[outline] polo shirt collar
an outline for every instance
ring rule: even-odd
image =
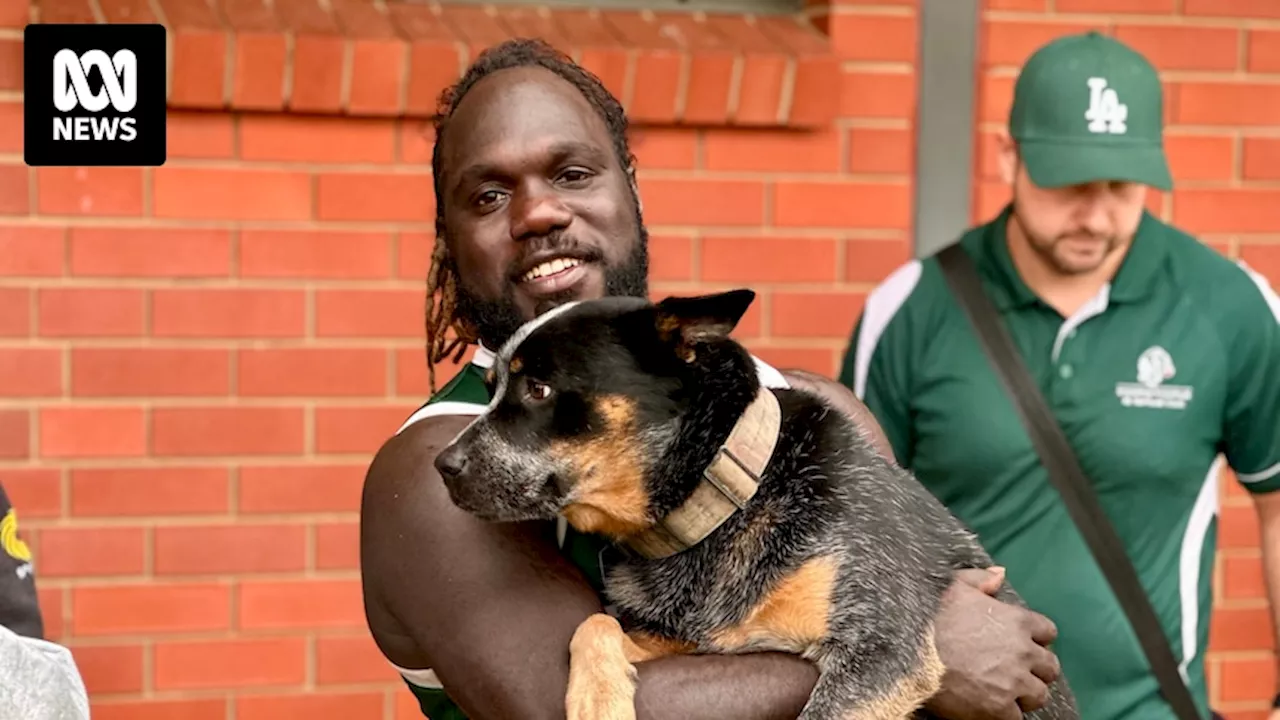
[[[979,245],[974,248],[980,271],[990,283],[991,299],[1000,310],[1025,307],[1041,302],[1038,297],[1023,280],[1012,260],[1007,243],[1007,225],[1012,213],[1012,205],[1008,204],[986,227],[985,231],[979,234]],[[1135,237],[1111,284],[1109,295],[1109,303],[1131,302],[1142,299],[1153,291],[1153,281],[1167,253],[1167,245],[1159,235],[1160,222],[1144,209]]]

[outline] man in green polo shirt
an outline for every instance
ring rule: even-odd
[[[1147,186],[1168,190],[1172,183],[1162,149],[1163,94],[1156,70],[1141,55],[1109,37],[1089,32],[1052,41],[1028,60],[1017,81],[1000,166],[1014,198],[992,221],[966,231],[959,239],[1124,542],[1202,714],[1209,714],[1204,662],[1211,609],[1220,455],[1256,499],[1263,526],[1280,528],[1280,435],[1280,301],[1263,277],[1146,212]],[[980,537],[1030,605],[1055,620],[1061,632],[1054,646],[1085,718],[1103,720],[1173,718],[1127,618],[1060,500],[993,368],[933,256],[902,265],[871,293],[851,337],[840,378],[876,415],[900,463],[909,468]],[[1263,553],[1269,577],[1280,581],[1280,552]],[[1264,531],[1267,546],[1280,547],[1280,529]]]

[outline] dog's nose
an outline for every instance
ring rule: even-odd
[[[452,481],[462,474],[467,462],[466,456],[461,450],[459,445],[453,444],[437,455],[434,463],[435,467],[445,481]]]

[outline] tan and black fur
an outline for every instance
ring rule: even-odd
[[[605,589],[619,616],[594,615],[580,626],[571,643],[571,671],[566,703],[569,720],[634,718],[634,663],[672,653],[792,652],[814,661],[821,675],[802,716],[802,720],[925,718],[921,705],[939,688],[944,670],[934,643],[934,617],[955,569],[993,565],[975,538],[911,475],[880,456],[846,417],[809,393],[773,389],[782,411],[778,441],[755,496],[700,543],[668,557],[650,559],[633,553],[608,570]],[[696,298],[671,299],[655,305],[641,299],[611,298],[561,306],[524,326],[499,352],[488,381],[494,394],[490,405],[435,462],[456,505],[486,520],[512,521],[561,516],[580,531],[605,535],[621,546],[685,501],[746,407],[761,389],[752,357],[728,336],[755,296],[747,290]],[[1069,691],[1060,679],[1047,707],[1028,716],[1049,720],[1079,717]],[[1021,602],[1006,584],[1001,599]]]

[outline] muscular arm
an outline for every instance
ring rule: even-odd
[[[1280,639],[1280,491],[1254,495],[1255,508],[1259,517],[1263,573],[1273,620],[1274,633]],[[1272,717],[1280,716],[1280,711],[1271,715]],[[1280,677],[1280,665],[1276,670]]]
[[[564,714],[564,696],[568,678],[568,644],[579,622],[602,609],[597,596],[577,569],[558,553],[552,527],[484,523],[455,508],[432,464],[434,457],[462,428],[470,418],[428,418],[388,442],[374,460],[367,477],[362,506],[361,549],[366,610],[373,637],[392,662],[409,668],[432,666],[453,698],[473,720],[561,718]],[[779,653],[744,657],[672,657],[640,664],[637,707],[640,720],[737,718],[759,720],[797,717],[818,675],[812,664],[797,657]]]

